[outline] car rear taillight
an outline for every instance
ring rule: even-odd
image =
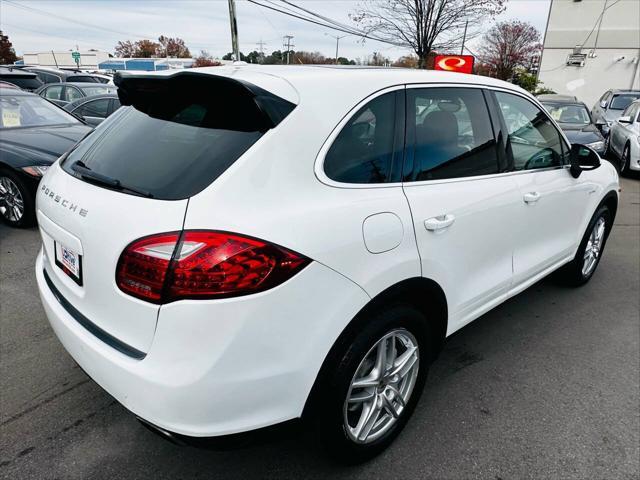
[[[116,283],[121,290],[135,297],[155,303],[165,303],[181,299],[221,298],[251,294],[277,286],[292,277],[310,262],[308,258],[268,242],[234,234],[212,231],[186,231],[160,234],[142,238],[131,243],[121,254],[116,271]]]

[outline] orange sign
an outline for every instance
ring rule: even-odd
[[[473,73],[474,57],[471,55],[437,55],[434,60],[434,69],[437,70],[465,73]]]

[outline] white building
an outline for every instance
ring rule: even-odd
[[[49,51],[24,53],[23,60],[25,65],[33,65],[64,68],[72,68],[78,66],[72,56],[72,51]],[[89,70],[98,69],[98,64],[109,59],[109,53],[96,50],[80,50],[80,61],[79,68]]]
[[[612,88],[625,89],[640,89],[640,0],[551,0],[551,4],[540,67],[539,77],[545,87],[551,88],[558,93],[574,95],[591,107],[605,91]]]

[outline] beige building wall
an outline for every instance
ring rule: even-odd
[[[70,51],[47,51],[45,52],[39,52],[25,53],[23,57],[25,65],[34,65],[54,67],[60,67],[71,68],[76,66]],[[109,53],[100,51],[80,51],[80,68],[85,69],[97,69],[98,64],[109,59]]]
[[[540,68],[539,78],[545,86],[554,90],[558,93],[574,95],[591,107],[606,90],[613,88],[630,89],[640,89],[640,0],[552,0]],[[575,51],[585,55],[584,66],[567,65],[567,59]]]

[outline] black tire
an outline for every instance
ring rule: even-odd
[[[577,287],[585,284],[592,278],[602,257],[608,236],[611,229],[613,218],[609,208],[602,204],[595,212],[590,221],[575,256],[573,260],[562,268],[559,272],[559,279],[568,286]],[[603,239],[598,251],[598,255],[592,268],[586,274],[582,271],[585,264],[585,252],[595,226],[600,218],[604,219],[605,230]]]
[[[604,158],[610,159],[615,157],[613,150],[611,149],[610,142],[610,136],[605,137],[605,147]]]
[[[621,158],[620,156],[620,161],[619,165],[620,165],[619,171],[621,175],[628,175],[629,171],[630,153],[630,148],[629,144],[626,144],[623,151]]]
[[[13,171],[6,169],[0,169],[0,182],[4,178],[17,187],[23,202],[24,211],[21,217],[17,220],[9,215],[0,211],[0,218],[7,224],[13,227],[21,228],[32,227],[35,223],[35,200],[33,192],[28,187],[26,183]],[[7,207],[3,203],[2,193],[0,193],[0,206]],[[0,192],[3,190],[0,185]]]
[[[336,344],[329,355],[327,363],[323,368],[324,376],[319,377],[319,384],[314,387],[310,416],[319,438],[330,455],[337,461],[347,464],[358,464],[370,459],[379,454],[391,444],[405,426],[419,400],[426,380],[431,357],[430,338],[426,320],[421,312],[409,305],[397,304],[369,316],[363,323],[363,328],[341,338]],[[380,437],[369,443],[356,443],[346,431],[344,406],[356,371],[373,346],[388,333],[395,330],[410,332],[417,342],[419,356],[417,377],[412,391],[404,408],[389,429]]]

